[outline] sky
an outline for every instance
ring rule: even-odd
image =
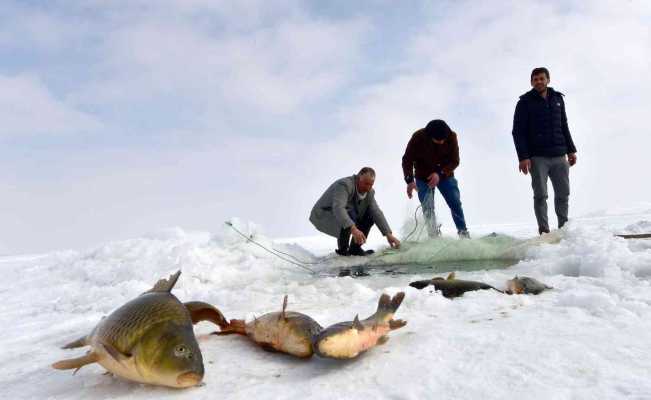
[[[368,1],[364,2],[163,0],[159,1],[55,1],[0,2],[0,255],[85,248],[170,227],[217,232],[233,216],[257,224],[271,237],[291,237],[317,234],[307,219],[313,204],[330,183],[370,165],[376,169],[376,197],[396,233],[417,203],[407,200],[400,162],[410,135],[433,119],[445,119],[459,137],[461,164],[456,172],[468,225],[476,225],[530,222],[535,233],[530,179],[519,174],[511,133],[513,113],[518,96],[529,90],[530,69],[543,65],[551,70],[551,86],[564,93],[570,128],[578,151],[578,163],[571,171],[570,217],[651,201],[648,150],[651,146],[648,122],[651,61],[651,3],[644,1],[595,1],[411,2]],[[445,226],[452,227],[449,211],[439,197],[438,210]]]

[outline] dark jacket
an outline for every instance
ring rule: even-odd
[[[452,131],[443,144],[437,144],[426,134],[424,129],[420,129],[413,134],[408,144],[402,159],[403,174],[407,183],[412,182],[415,177],[421,180],[426,180],[428,176],[435,172],[439,173],[441,179],[455,176],[453,172],[459,164],[459,150],[457,138],[457,134]]]
[[[317,201],[312,210],[309,218],[312,223],[318,230],[331,236],[338,237],[343,229],[350,227],[356,223],[349,214],[353,214],[361,217],[369,212],[374,222],[384,236],[392,232],[382,211],[376,201],[374,196],[375,192],[372,188],[366,195],[364,199],[360,199],[357,194],[356,185],[358,179],[357,174],[349,177],[339,179],[332,184]]]
[[[547,99],[544,98],[534,89],[522,95],[516,106],[512,133],[519,160],[529,159],[534,156],[554,157],[577,152],[569,130],[563,97],[563,94],[550,87],[547,91]]]

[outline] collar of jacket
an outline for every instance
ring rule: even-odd
[[[539,100],[544,98],[533,88],[531,90],[527,92],[520,96],[520,99],[534,99]],[[549,87],[547,88],[548,94],[548,98],[554,97],[556,95],[564,96],[564,94],[558,91],[555,91],[553,87]]]
[[[354,197],[361,201],[369,197],[368,195],[370,194],[374,194],[374,189],[372,188],[367,192],[363,199],[358,196],[357,185],[357,184],[359,177],[356,173],[352,175],[353,185],[353,197]]]

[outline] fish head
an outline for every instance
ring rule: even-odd
[[[137,363],[139,372],[151,382],[166,386],[180,388],[196,386],[203,380],[204,372],[203,359],[191,325],[182,325],[170,322],[154,325],[142,338],[138,350],[138,358]]]
[[[525,287],[524,283],[521,279],[516,276],[515,278],[507,281],[506,284],[506,288],[505,292],[509,294],[523,294],[525,291]]]
[[[524,293],[539,294],[544,291],[548,289],[552,289],[553,288],[533,278],[527,277],[519,277],[523,288]]]

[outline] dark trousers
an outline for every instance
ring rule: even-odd
[[[370,230],[374,224],[374,221],[372,217],[370,212],[366,212],[365,214],[360,217],[349,211],[349,216],[355,221],[355,225],[359,230],[363,232],[367,238]],[[351,227],[341,230],[338,240],[338,247],[340,251],[344,251],[353,250],[361,248],[361,245],[358,245],[354,240],[351,240]]]

